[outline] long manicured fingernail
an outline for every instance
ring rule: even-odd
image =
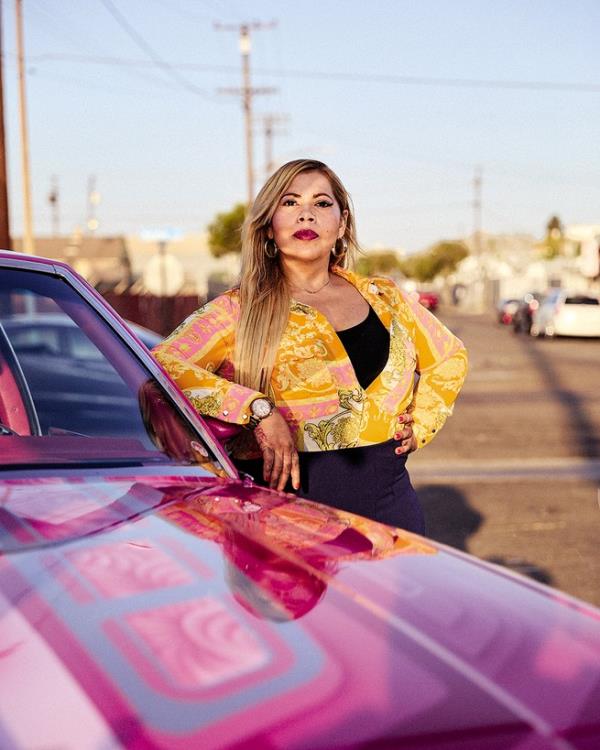
[[[394,435],[394,439],[396,440],[400,440],[402,437],[402,433],[395,433]]]
[[[398,447],[395,449],[395,453],[398,455],[402,454],[404,449],[400,447]]]

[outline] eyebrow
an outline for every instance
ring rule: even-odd
[[[282,199],[288,196],[300,198],[302,196],[299,194],[291,192],[288,192],[283,195],[282,194]],[[321,196],[325,196],[333,200],[332,196],[325,192],[319,192],[321,193],[314,194],[312,198],[316,198]]]

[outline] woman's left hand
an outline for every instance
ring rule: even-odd
[[[405,412],[397,417],[397,424],[396,431],[393,438],[400,443],[395,449],[395,454],[400,455],[407,454],[417,449],[417,440],[413,433],[413,416],[409,412]]]

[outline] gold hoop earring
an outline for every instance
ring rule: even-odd
[[[341,258],[346,255],[348,249],[348,245],[346,240],[342,237],[337,240],[332,250],[332,254],[334,258]],[[338,240],[341,244],[341,248],[338,250]]]
[[[265,256],[271,259],[275,259],[277,255],[279,250],[273,239],[267,239],[264,244],[264,250]]]

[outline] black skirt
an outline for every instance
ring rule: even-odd
[[[406,455],[398,456],[394,451],[398,445],[397,441],[392,440],[371,446],[317,452],[300,452],[301,487],[298,496],[307,498],[387,524],[423,534],[425,527],[422,509],[406,468]],[[251,475],[258,484],[264,484],[262,477],[262,459],[247,461],[235,461],[238,469]],[[289,482],[286,491],[293,491]]]

